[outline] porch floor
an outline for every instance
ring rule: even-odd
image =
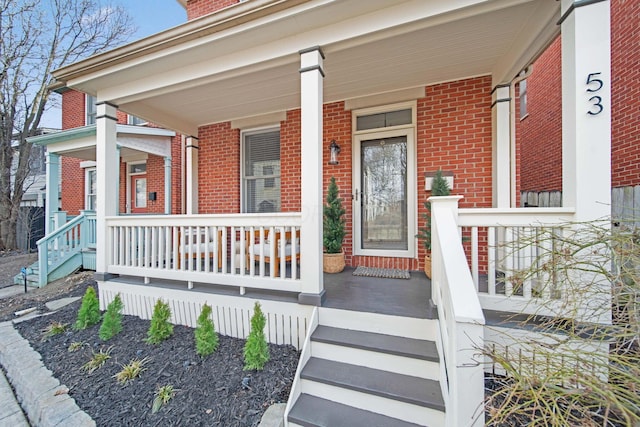
[[[335,274],[324,274],[324,287],[327,295],[322,307],[408,317],[432,319],[436,317],[436,308],[431,306],[431,283],[424,273],[419,271],[412,271],[410,279],[392,279],[357,276],[353,276],[354,268],[347,267],[343,272]],[[122,276],[110,280],[115,282],[174,289],[186,289],[186,282],[158,279],[152,279],[148,285],[144,285],[144,281],[142,277]],[[258,299],[274,300],[286,302],[297,303],[297,294],[289,292],[282,292],[247,288],[244,297]],[[235,287],[195,282],[191,291],[234,296],[239,296],[239,288]]]

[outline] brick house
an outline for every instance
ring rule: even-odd
[[[561,41],[559,36],[533,64],[530,75],[526,79],[526,111],[520,111],[523,101],[518,102],[518,139],[521,149],[521,162],[520,189],[524,196],[521,205],[544,206],[561,206],[562,180],[562,118]],[[634,197],[634,187],[640,185],[640,134],[638,128],[640,101],[640,70],[636,65],[640,59],[640,46],[636,42],[640,36],[640,3],[620,0],[612,0],[611,5],[611,163],[612,208],[614,216],[621,217],[624,210],[636,211],[640,197]]]
[[[61,155],[63,172],[73,184],[93,179],[86,170],[95,166],[95,269],[103,308],[118,292],[124,297],[126,313],[146,317],[158,297],[171,302],[174,322],[192,325],[203,303],[213,305],[224,334],[244,336],[252,303],[260,299],[269,318],[269,341],[296,345],[303,353],[284,419],[290,425],[313,425],[319,413],[381,425],[482,425],[483,367],[473,363],[473,347],[489,339],[483,310],[517,311],[538,310],[537,299],[554,296],[532,292],[532,283],[498,285],[496,279],[504,261],[497,247],[523,229],[602,218],[610,201],[611,103],[609,2],[473,0],[462,3],[427,1],[226,0],[188,0],[186,24],[57,70],[54,74],[62,87],[66,120],[62,137],[37,140],[50,148],[50,169]],[[563,209],[516,208],[521,185],[518,163],[531,154],[515,145],[515,94],[518,78],[560,34],[565,49],[560,70],[563,107],[561,123],[563,168],[560,174],[565,203]],[[409,279],[355,278],[351,275],[322,275],[322,204],[330,178],[335,176],[347,212],[344,250],[347,266],[411,271]],[[432,199],[433,275],[430,281],[420,271],[426,250],[415,237],[430,194],[427,178],[440,168],[452,177],[454,196]],[[74,212],[84,207],[92,193],[65,195],[70,186],[63,181],[62,208]],[[373,375],[383,384],[400,384],[400,399],[388,390],[371,390],[363,383]],[[384,345],[391,334],[401,348],[417,341],[424,350],[410,355]],[[343,368],[354,373],[351,385],[322,380]],[[320,332],[332,335],[330,350],[311,343]],[[126,114],[154,123],[161,127],[129,126]],[[314,381],[299,375],[312,365],[324,367]],[[136,199],[137,177],[145,172],[147,182],[140,200]],[[94,111],[86,107],[95,96],[95,127],[81,121]],[[358,340],[375,342],[358,353],[348,350]],[[419,384],[417,397],[406,384],[409,376]],[[137,203],[146,205],[145,215],[133,215]],[[607,322],[611,315],[604,309],[599,320]],[[584,98],[585,90],[599,99]],[[135,168],[144,159],[145,171]],[[459,230],[470,239],[461,242]],[[512,266],[526,259],[506,261]]]

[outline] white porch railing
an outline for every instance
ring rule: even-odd
[[[431,197],[432,215],[431,231],[432,239],[432,299],[438,310],[439,340],[438,345],[441,358],[441,384],[446,406],[446,425],[450,427],[467,426],[484,426],[484,419],[483,401],[484,397],[484,374],[478,353],[483,346],[483,329],[485,321],[478,297],[475,291],[471,275],[461,241],[456,221],[457,213],[457,204],[461,196],[449,196],[445,197]]]
[[[554,244],[565,234],[573,219],[573,208],[525,208],[503,209],[489,208],[485,209],[459,209],[458,224],[466,238],[473,282],[484,309],[532,314],[551,315],[559,314],[553,301],[562,299],[562,286],[542,274],[553,274],[532,264],[544,259],[544,254],[552,254]]]
[[[301,292],[300,277],[298,263],[300,252],[300,231],[301,217],[299,213],[277,213],[273,214],[188,215],[166,216],[120,216],[107,218],[107,272],[141,277],[187,281],[190,288],[193,282],[198,282],[222,285],[239,286],[242,293],[245,287]]]

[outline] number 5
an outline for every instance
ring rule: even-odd
[[[590,87],[589,87],[585,90],[588,92],[596,92],[600,90],[604,85],[604,84],[602,80],[596,77],[597,76],[601,75],[601,72],[598,72],[594,73],[589,73],[586,81],[586,85],[590,85],[594,84],[598,86],[596,88]]]

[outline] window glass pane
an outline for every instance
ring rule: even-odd
[[[527,115],[527,82],[526,80],[522,80],[519,84],[520,94],[519,93],[520,99],[520,117],[522,118]]]
[[[146,208],[146,178],[140,178],[135,180],[135,208]]]
[[[361,148],[361,180],[362,196],[361,221],[362,225],[361,248],[366,249],[393,250],[408,250],[407,232],[408,228],[407,203],[407,143],[406,136],[392,138],[363,141]]]
[[[130,165],[130,173],[142,173],[146,172],[146,163],[139,163],[141,164],[136,164]]]
[[[388,112],[368,115],[358,116],[356,120],[356,126],[357,130],[364,130],[388,127],[408,124],[412,124],[412,109],[403,109],[405,110],[400,110]]]
[[[96,97],[87,94],[86,99],[86,124],[88,125],[95,124],[96,120]]]
[[[258,133],[244,134],[244,141],[243,189],[244,195],[243,211],[248,213],[265,212],[280,212],[280,134],[279,130]]]
[[[96,169],[89,169],[86,176],[87,182],[87,199],[85,209],[90,210],[96,210],[96,200],[97,188]]]
[[[128,115],[128,124],[131,125],[140,125],[146,123],[146,121],[145,120],[138,117],[132,115]]]

